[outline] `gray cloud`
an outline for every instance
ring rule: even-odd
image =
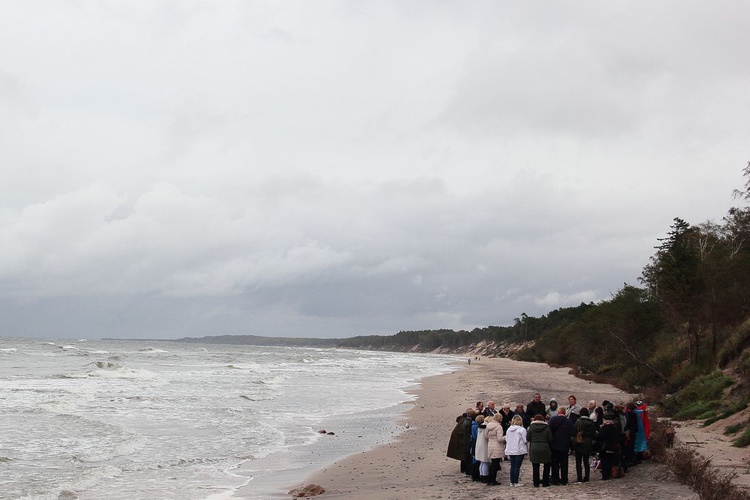
[[[512,323],[513,318],[609,297],[626,281],[633,284],[675,215],[696,223],[725,214],[746,160],[748,71],[744,53],[748,7],[738,2],[717,6],[677,2],[616,5],[551,2],[542,7],[479,2],[470,8],[449,2],[378,3],[326,2],[270,5],[165,2],[143,6],[60,2],[41,13],[31,2],[12,6],[0,20],[0,121],[3,181],[0,185],[0,300],[6,335],[170,337],[214,333],[339,336],[428,328],[461,328]]]

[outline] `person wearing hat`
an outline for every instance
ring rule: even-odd
[[[558,413],[559,406],[558,405],[557,399],[553,397],[553,398],[550,399],[547,411],[547,415],[551,418],[555,417]]]
[[[600,458],[602,480],[608,480],[613,477],[613,467],[619,467],[619,461],[621,434],[618,415],[607,411],[604,415],[604,421],[602,426],[595,438],[601,443]]]

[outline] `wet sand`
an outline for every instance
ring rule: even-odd
[[[357,453],[315,472],[309,477],[287,486],[285,491],[304,482],[317,483],[327,490],[320,498],[375,500],[390,499],[470,499],[479,498],[526,499],[560,499],[588,497],[698,499],[696,494],[670,477],[660,465],[647,461],[631,470],[626,478],[604,481],[592,470],[592,480],[586,484],[532,488],[530,463],[525,459],[521,471],[521,488],[508,487],[508,463],[504,462],[498,477],[500,487],[476,483],[459,471],[459,462],[446,457],[447,444],[457,416],[480,400],[494,400],[499,407],[505,402],[528,404],[535,392],[540,392],[545,403],[553,396],[563,404],[569,394],[574,394],[584,406],[588,400],[622,402],[630,400],[631,396],[611,386],[589,382],[570,375],[566,368],[553,368],[541,364],[520,362],[502,358],[483,358],[456,372],[423,379],[421,387],[415,391],[418,398],[401,423],[406,430],[394,442],[379,446],[369,451]],[[575,468],[572,459],[569,465],[570,477],[575,481]]]

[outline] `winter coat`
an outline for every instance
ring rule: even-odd
[[[508,430],[505,436],[505,455],[524,455],[528,453],[527,440],[527,432],[524,427],[517,425],[511,425]]]
[[[503,434],[506,434],[509,427],[510,427],[512,418],[514,416],[514,412],[512,410],[507,413],[506,413],[502,410],[501,409],[500,413],[502,416],[502,420],[501,424],[503,428]]]
[[[456,425],[451,434],[447,451],[446,456],[450,458],[462,461],[467,459],[466,449],[463,431],[463,423],[466,417],[460,416],[456,419]]]
[[[637,416],[638,431],[635,435],[635,451],[640,453],[647,450],[647,435],[645,430],[644,421],[644,417],[645,411],[637,409],[635,412]]]
[[[616,423],[611,420],[605,419],[600,431],[597,433],[596,438],[599,442],[601,447],[601,452],[610,454],[617,453],[620,449],[619,444],[621,435],[619,422]]]
[[[486,428],[485,424],[480,424],[478,427],[478,432],[476,440],[475,451],[475,457],[477,461],[486,463],[490,462],[490,458],[488,454],[488,440],[485,432]]]
[[[472,459],[472,462],[476,462],[476,447],[478,432],[478,423],[473,421],[471,428],[471,446],[470,451]]]
[[[576,403],[575,405],[569,406],[568,407],[566,411],[566,417],[568,417],[574,424],[577,419],[578,419],[580,414],[581,406],[580,404]]]
[[[548,414],[550,418],[557,416],[559,406],[556,399],[551,397],[549,406],[547,410],[547,416]]]
[[[548,424],[553,435],[553,440],[550,448],[557,451],[568,452],[570,448],[570,442],[573,435],[573,423],[564,415],[556,415],[550,419]]]
[[[542,421],[533,421],[529,427],[527,436],[529,455],[529,460],[533,463],[551,463],[551,452],[550,445],[553,440],[553,435],[551,430],[547,423]]]
[[[462,425],[462,433],[464,438],[464,442],[465,450],[466,454],[470,456],[471,454],[472,443],[472,439],[471,433],[473,420],[471,417],[465,416]]]
[[[586,416],[582,416],[575,422],[573,431],[575,436],[579,432],[583,432],[584,442],[579,444],[574,444],[574,450],[583,455],[590,455],[593,451],[593,440],[597,433],[597,427],[595,422]]]
[[[577,403],[576,404],[572,406],[568,406],[566,410],[566,415],[569,419],[570,418],[572,414],[579,415],[580,415],[581,405]]]
[[[505,445],[504,447],[505,440],[501,423],[493,420],[488,423],[484,432],[485,436],[488,441],[488,454],[490,459],[501,459],[505,457]]]
[[[526,414],[531,418],[538,414],[544,416],[546,413],[546,408],[544,403],[540,401],[539,403],[532,401],[526,407]]]
[[[520,412],[516,410],[516,411],[513,412],[515,417],[515,415],[516,415],[521,417],[522,419],[524,428],[528,428],[529,425],[531,421],[531,417],[529,416],[527,412]]]

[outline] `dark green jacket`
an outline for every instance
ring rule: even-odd
[[[532,421],[527,431],[527,435],[529,454],[529,458],[532,463],[551,463],[551,450],[550,445],[553,440],[553,433],[545,421]]]

